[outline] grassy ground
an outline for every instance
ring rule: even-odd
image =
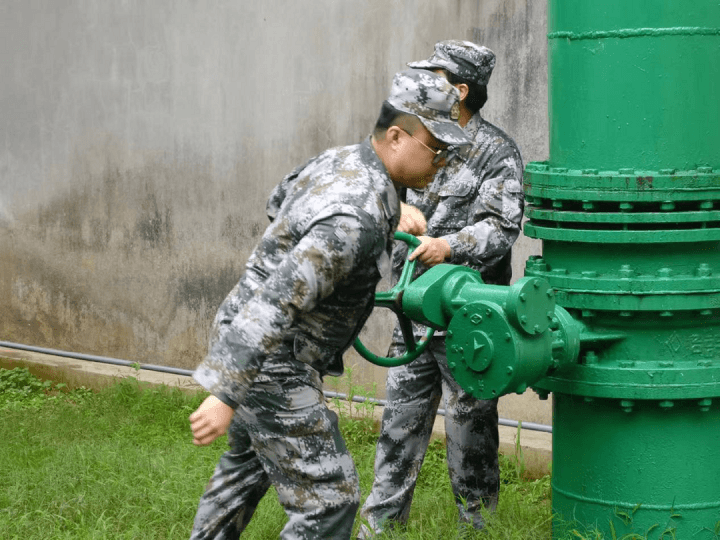
[[[192,446],[187,418],[205,396],[189,396],[167,388],[141,389],[135,379],[127,379],[97,394],[84,389],[70,391],[36,380],[24,370],[0,370],[0,536],[4,539],[172,539],[188,537],[199,498],[220,454],[227,448],[224,437],[204,449]],[[548,477],[530,481],[522,478],[522,464],[503,459],[500,503],[497,513],[489,518],[486,532],[470,534],[470,538],[544,540],[551,538],[550,486]],[[408,526],[387,538],[428,539],[457,538],[457,516],[447,477],[443,443],[434,440],[421,473]],[[361,409],[341,413],[342,430],[360,473],[362,492],[365,497],[372,485],[375,431]],[[262,502],[243,539],[277,539],[286,517],[271,490]]]

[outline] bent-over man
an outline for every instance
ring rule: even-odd
[[[291,172],[272,192],[267,207],[271,222],[247,263],[244,275],[222,304],[216,316],[208,355],[195,371],[194,378],[212,394],[190,417],[195,444],[207,445],[227,430],[230,448],[222,457],[199,504],[191,539],[237,539],[248,524],[263,494],[273,485],[289,519],[280,536],[286,539],[349,539],[359,500],[358,475],[338,428],[337,416],[325,405],[321,383],[324,374],[342,372],[342,354],[354,340],[372,310],[375,287],[380,278],[378,263],[388,252],[399,217],[398,187],[422,188],[443,165],[449,146],[466,144],[469,140],[457,123],[459,92],[442,77],[424,70],[408,70],[396,75],[373,134],[360,144],[327,150]]]

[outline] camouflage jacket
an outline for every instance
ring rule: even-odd
[[[486,284],[508,284],[511,276],[510,251],[520,232],[524,201],[522,187],[523,162],[519,151],[513,140],[500,129],[483,119],[478,111],[464,128],[472,140],[472,146],[460,150],[461,159],[456,158],[438,172],[432,183],[422,191],[407,189],[405,202],[420,209],[427,219],[427,236],[446,239],[452,249],[451,258],[445,262],[471,267],[479,271]],[[396,247],[393,256],[394,278],[398,277],[407,251],[404,244]],[[418,262],[417,276],[427,270]]]
[[[333,364],[342,366],[341,355],[353,341],[372,310],[376,285],[380,278],[379,261],[387,261],[399,215],[399,200],[395,188],[368,138],[360,144],[327,150],[292,172],[273,191],[267,205],[270,224],[247,262],[245,273],[224,301],[215,317],[208,355],[194,373],[194,378],[211,393],[233,408],[240,404],[253,381],[263,380],[288,365],[288,354],[316,368],[323,376]]]

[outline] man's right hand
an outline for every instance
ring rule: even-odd
[[[193,435],[193,443],[199,446],[208,445],[226,432],[234,414],[234,410],[230,407],[214,396],[210,394],[203,402],[194,413],[191,414],[189,418]]]
[[[401,214],[397,230],[403,232],[417,236],[424,235],[427,229],[427,222],[425,217],[419,209],[413,206],[401,202]]]

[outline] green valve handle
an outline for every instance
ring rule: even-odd
[[[406,348],[406,352],[398,357],[385,357],[377,355],[368,350],[358,337],[354,343],[354,347],[361,356],[373,364],[383,367],[394,367],[410,363],[423,353],[434,333],[434,329],[428,328],[426,335],[416,343],[413,335],[412,322],[402,311],[402,298],[406,288],[411,283],[417,262],[407,260],[397,284],[388,291],[375,293],[375,306],[391,309],[397,316],[402,333]],[[421,243],[419,239],[412,235],[398,231],[394,234],[395,239],[405,242],[408,246],[408,258]]]

